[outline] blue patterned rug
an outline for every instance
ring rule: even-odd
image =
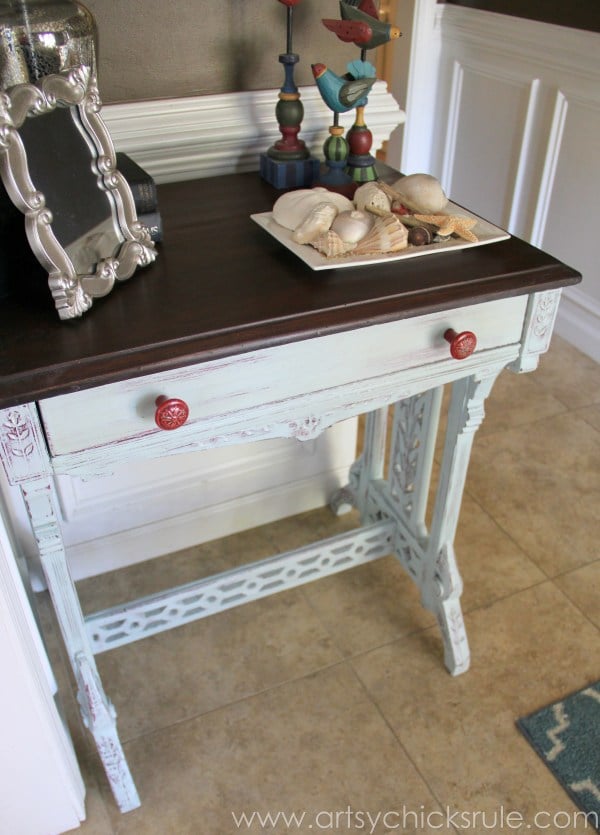
[[[574,801],[588,816],[590,824],[600,831],[600,680],[562,700],[518,720],[517,724],[526,738]]]

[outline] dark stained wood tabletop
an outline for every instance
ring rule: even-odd
[[[115,381],[301,339],[450,308],[578,283],[579,273],[517,238],[473,248],[369,266],[315,272],[250,219],[251,214],[270,210],[278,194],[254,172],[158,186],[165,241],[157,245],[158,255],[155,264],[137,271],[132,278],[117,285],[107,297],[95,300],[91,310],[78,320],[60,321],[42,276],[38,277],[41,298],[23,296],[0,300],[0,408]],[[399,176],[383,168],[383,177]]]

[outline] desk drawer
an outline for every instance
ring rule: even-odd
[[[212,426],[217,436],[222,425],[236,420],[243,426],[244,416],[279,408],[285,403],[300,404],[303,396],[339,391],[346,405],[353,388],[359,394],[369,380],[382,380],[386,375],[423,366],[425,372],[432,364],[450,360],[449,346],[443,336],[448,329],[473,331],[477,337],[477,347],[472,358],[450,361],[461,365],[466,374],[473,361],[480,365],[481,352],[520,341],[528,296],[520,296],[357,329],[278,346],[47,399],[39,404],[51,452],[55,456],[158,434],[172,437],[178,432],[187,435],[196,427],[204,433]],[[186,426],[174,432],[159,429],[155,422],[156,399],[162,397],[183,399],[190,406]]]

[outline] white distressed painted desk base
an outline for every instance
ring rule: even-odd
[[[87,391],[0,410],[0,442],[3,462],[11,483],[20,484],[53,603],[78,686],[81,714],[94,739],[118,806],[124,813],[141,804],[118,735],[115,711],[103,689],[94,658],[96,654],[182,624],[393,553],[420,589],[423,605],[435,614],[441,630],[446,668],[455,676],[469,667],[469,650],[460,604],[462,585],[453,546],[473,437],[484,416],[484,402],[500,372],[507,366],[516,371],[534,370],[540,353],[547,351],[561,292],[556,290],[521,297],[511,308],[504,299],[466,308],[483,331],[482,349],[463,361],[449,360],[443,340],[436,335],[465,314],[463,309],[326,337],[330,356],[348,357],[346,340],[351,333],[357,355],[375,338],[410,334],[408,345],[390,341],[372,361],[364,360],[361,374],[337,365],[326,386],[320,385],[313,352],[318,341],[310,340],[241,356],[238,380],[255,399],[223,413],[224,402],[240,395],[227,388],[231,364],[204,364],[180,377],[198,385],[198,374],[212,386],[223,380],[223,393],[213,396],[217,416],[173,432],[150,432],[128,436],[126,426],[117,427],[117,436],[95,442],[101,427],[82,439],[83,448],[59,433],[66,406],[87,405]],[[108,470],[118,460],[161,455],[260,438],[290,436],[308,440],[339,419],[367,411],[364,450],[351,469],[349,483],[331,499],[336,513],[351,505],[360,510],[360,529],[203,580],[84,617],[69,570],[60,528],[60,516],[53,477],[56,473],[93,474]],[[429,531],[425,521],[442,390],[445,383],[453,384],[442,463]],[[278,401],[265,383],[266,377],[283,387],[292,354],[296,360],[304,354],[312,373]],[[134,380],[135,401],[127,421],[145,420],[142,405],[160,382],[174,383],[172,373]],[[88,392],[112,403],[132,392],[118,383]],[[388,474],[384,477],[388,405],[395,403]],[[249,360],[261,367],[263,376],[249,377]],[[514,321],[496,326],[496,318],[509,311]],[[428,334],[421,349],[410,353],[421,334]],[[75,448],[65,451],[60,444],[72,442]]]

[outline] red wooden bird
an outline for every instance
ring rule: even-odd
[[[359,4],[358,3],[358,8],[365,13],[377,19],[378,19],[378,11],[373,0],[361,0]]]
[[[368,23],[364,21],[343,20],[329,19],[321,19],[324,26],[337,35],[338,39],[344,42],[350,42],[360,47],[369,42],[373,35],[372,29]]]
[[[379,20],[376,8],[372,0],[340,0],[340,13],[343,21],[364,22],[372,29],[372,37],[365,43],[356,43],[363,49],[369,49],[374,48],[400,36],[401,32],[399,28]]]

